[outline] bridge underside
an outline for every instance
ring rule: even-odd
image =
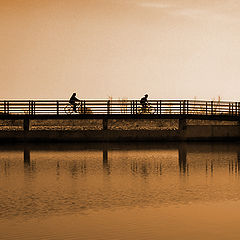
[[[63,142],[67,141],[76,142],[111,142],[158,141],[225,141],[227,140],[236,141],[240,140],[240,135],[239,116],[233,115],[198,115],[168,114],[164,115],[156,114],[141,114],[137,115],[121,114],[102,114],[54,115],[7,115],[1,114],[0,121],[3,123],[0,132],[0,142],[44,142],[48,141],[57,142]],[[81,120],[86,122],[88,127],[83,128]],[[39,125],[32,126],[35,121]],[[97,121],[101,123],[97,128]],[[15,124],[17,121],[17,126],[11,126]],[[70,126],[65,125],[70,123]]]
[[[240,140],[240,127],[236,126],[193,126],[187,128],[184,130],[115,130],[89,130],[67,131],[42,130],[24,131],[0,131],[0,141],[8,143],[11,142],[80,142],[123,142],[150,141],[154,142],[161,141],[236,141]]]
[[[51,115],[47,114],[35,115],[30,115],[4,114],[0,114],[0,120],[15,119],[31,119],[29,120],[38,119],[46,119],[98,119],[188,119],[209,120],[215,120],[234,121],[238,121],[240,120],[240,116],[238,115],[228,115],[222,114],[214,115],[192,114],[92,114],[60,115]]]

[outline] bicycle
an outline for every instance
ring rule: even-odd
[[[80,113],[81,111],[79,113],[80,107],[81,109],[80,103],[81,102],[77,103],[76,104],[76,112],[74,111],[73,106],[73,105],[69,103],[70,104],[67,104],[64,108],[65,113],[67,114]]]
[[[137,111],[138,114],[154,114],[156,111],[156,109],[149,104],[147,104],[145,108],[144,106],[138,108]]]
[[[72,113],[81,114],[91,114],[92,112],[91,108],[87,107],[82,103],[84,102],[77,102],[76,105],[76,113],[73,109],[73,105],[69,103],[70,104],[67,104],[64,108],[64,110],[66,114],[74,114]]]

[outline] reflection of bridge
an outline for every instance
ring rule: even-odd
[[[232,102],[185,100],[153,100],[149,101],[154,114],[148,112],[140,111],[141,107],[138,100],[82,100],[79,104],[77,114],[67,114],[66,110],[66,106],[71,107],[66,100],[15,101],[7,100],[5,101],[0,101],[0,140],[7,141],[89,141],[107,142],[110,141],[166,141],[205,140],[235,140],[240,138],[239,116],[240,112],[240,106],[239,102]],[[162,121],[161,123],[157,122],[158,126],[163,123],[170,123],[173,119],[176,123],[176,127],[164,129],[149,127],[153,121]],[[111,129],[110,125],[117,120],[126,127],[122,128]],[[132,127],[134,122],[140,121],[145,124],[145,128],[141,129]],[[32,128],[32,123],[37,120],[41,125],[41,130],[38,127]],[[88,128],[81,129],[82,121],[89,122]],[[100,127],[91,129],[96,124],[91,121],[100,121]],[[66,122],[72,124],[72,127],[64,128]],[[47,127],[43,124],[48,120]]]
[[[35,145],[19,146],[7,145],[0,147],[0,151],[14,151],[18,150],[23,151],[23,156],[24,166],[27,168],[31,166],[32,167],[31,155],[31,151],[38,152],[43,152],[54,151],[58,152],[67,151],[82,151],[91,150],[102,151],[102,166],[104,171],[107,175],[111,174],[111,159],[109,159],[109,152],[118,150],[123,151],[135,151],[148,150],[157,152],[161,153],[161,151],[169,150],[178,151],[178,157],[178,161],[179,173],[184,176],[189,174],[190,169],[189,165],[192,159],[190,154],[219,154],[219,152],[225,154],[230,153],[234,153],[234,158],[228,159],[228,166],[229,174],[233,174],[238,175],[240,168],[240,146],[236,144],[226,145],[218,144],[220,145],[202,144],[189,144],[151,145],[141,144],[137,145],[133,144],[127,145],[110,144],[110,145],[103,144],[103,145],[94,145],[53,145],[49,147],[48,145],[41,145],[39,146]],[[146,161],[139,161],[135,160],[131,162],[130,170],[135,174],[140,174],[143,176],[147,176],[152,170],[155,174],[162,175],[164,172],[164,166],[162,166],[161,159],[157,162],[152,163],[146,159]],[[214,164],[214,159],[211,159],[211,155],[209,155],[209,159],[204,163],[203,168],[205,167],[206,175],[208,172],[212,175],[214,171],[214,167],[216,167],[216,161]],[[88,163],[84,162],[82,172],[86,172]]]
[[[178,149],[179,170],[185,174],[187,171],[187,153],[186,148],[181,145],[178,148]],[[112,149],[111,148],[109,149],[106,147],[105,146],[102,150],[102,158],[103,168],[107,174],[110,174],[111,171],[110,166],[108,155],[108,151]],[[35,150],[33,149],[35,148],[32,149],[30,145],[30,147],[25,146],[27,147],[20,147],[21,150],[22,148],[23,154],[24,165],[27,167],[31,165],[31,150]],[[133,163],[131,166],[131,170],[135,172],[137,172],[137,170],[139,167],[137,162],[133,162]],[[158,164],[157,167],[158,172],[159,170],[159,174],[161,174],[162,170],[161,164]],[[143,170],[147,171],[147,165],[145,166],[141,166]],[[14,151],[17,150],[13,147],[14,148],[9,148],[8,151],[10,150]],[[63,148],[63,149],[59,150],[62,151],[67,150]],[[175,147],[172,149],[177,150]],[[68,150],[70,149],[68,148],[67,148]]]

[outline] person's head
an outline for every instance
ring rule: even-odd
[[[76,93],[73,93],[73,96],[76,96]]]
[[[145,94],[145,98],[149,97],[148,96],[148,94]]]

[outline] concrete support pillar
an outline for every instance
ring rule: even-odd
[[[185,130],[187,127],[186,119],[184,118],[180,118],[179,121],[179,130]]]
[[[24,124],[23,122],[24,127],[23,125],[24,128],[24,131],[29,131],[30,129],[30,119],[28,118],[24,118]]]
[[[103,118],[103,130],[107,130],[108,128],[108,119],[107,118]]]

